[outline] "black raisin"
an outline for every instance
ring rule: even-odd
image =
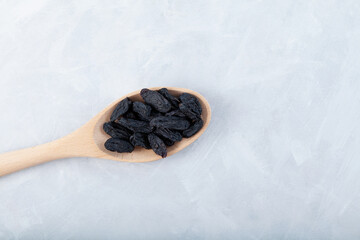
[[[203,126],[203,120],[201,119],[196,120],[188,129],[187,129],[182,132],[183,137],[188,138],[196,134]]]
[[[158,117],[159,116],[163,116],[163,114],[155,110],[152,110],[151,114],[151,118]]]
[[[138,119],[138,118],[134,112],[130,111],[127,112],[127,113],[123,115],[123,117],[131,119]]]
[[[150,122],[150,126],[155,127],[167,128],[171,129],[180,130],[184,130],[188,128],[189,128],[190,124],[186,119],[174,116],[160,116],[153,118]]]
[[[132,102],[131,101],[129,98],[126,98],[123,100],[117,105],[110,118],[111,121],[114,121],[120,118],[120,116],[124,114],[128,111],[130,107]]]
[[[182,103],[180,103],[179,106],[180,111],[183,113],[189,118],[194,121],[195,120],[199,118],[199,116],[195,113],[192,111],[191,110],[188,106]]]
[[[141,90],[140,94],[143,99],[144,99],[145,103],[149,104],[151,106],[156,110],[160,112],[164,113],[168,112],[171,108],[171,105],[169,101],[159,93],[157,91],[153,91],[145,88]]]
[[[167,155],[167,151],[166,146],[163,140],[156,135],[152,133],[151,132],[148,136],[148,140],[150,144],[151,147],[155,153],[159,155],[163,158],[165,158]]]
[[[148,120],[148,121],[152,118],[150,118],[152,107],[148,105],[141,102],[134,102],[132,107],[134,112],[138,114],[140,118],[144,120]]]
[[[140,146],[146,149],[151,149],[151,148],[146,135],[142,133],[135,133],[131,136],[130,137],[130,141],[133,146]]]
[[[105,143],[105,148],[110,151],[122,153],[125,152],[131,152],[134,150],[134,146],[132,146],[129,142],[119,138],[109,138]]]
[[[129,131],[120,125],[114,122],[108,122],[103,125],[103,127],[104,131],[109,135],[112,137],[116,138],[127,139],[125,140],[129,139],[129,138],[131,134]]]
[[[182,117],[186,117],[186,116],[181,110],[177,109],[172,111],[171,111],[165,114],[167,116],[175,116]]]
[[[154,133],[163,138],[169,139],[173,141],[180,141],[182,140],[182,136],[179,132],[164,128],[157,128],[154,132]]]
[[[199,101],[196,97],[192,95],[187,93],[184,93],[180,95],[179,99],[181,100],[182,104],[182,106],[179,105],[180,110],[186,115],[192,119],[194,119],[193,115],[200,117],[201,113],[202,113],[202,109],[201,105]]]
[[[178,108],[179,102],[179,100],[175,97],[169,93],[168,89],[164,88],[161,89],[157,91],[162,95],[170,102],[173,107]]]
[[[163,138],[165,139],[162,139],[166,146],[172,146],[176,143],[175,142],[169,139]]]
[[[134,132],[149,133],[152,131],[152,128],[149,124],[149,122],[137,120],[124,118],[121,118],[118,122],[119,124],[128,129]]]

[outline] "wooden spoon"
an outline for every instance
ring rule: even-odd
[[[131,153],[116,153],[108,151],[104,147],[104,143],[109,137],[103,130],[102,126],[106,122],[110,120],[110,116],[118,103],[126,97],[130,98],[134,101],[142,101],[140,94],[140,89],[124,96],[111,104],[79,129],[68,135],[52,142],[25,149],[7,153],[0,154],[0,176],[8,174],[33,166],[57,159],[75,157],[87,157],[108,159],[112,160],[130,162],[147,162],[161,159],[161,156],[155,154],[152,150],[148,150],[138,147]],[[203,134],[209,124],[211,117],[211,110],[209,104],[203,96],[198,93],[188,89],[171,87],[167,87],[170,93],[177,96],[184,92],[192,94],[198,98],[203,109],[202,116],[204,123],[203,128],[196,134],[190,138],[185,138],[180,142],[175,143],[173,146],[167,148],[168,152],[167,156],[170,156],[183,149],[192,143]],[[149,89],[156,90],[161,89],[159,87]]]

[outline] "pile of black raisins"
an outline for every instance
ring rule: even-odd
[[[147,149],[151,149],[157,154],[165,158],[167,154],[166,146],[171,146],[176,142],[181,141],[183,137],[188,138],[197,133],[203,126],[203,121],[201,118],[202,109],[200,103],[196,97],[187,93],[183,93],[177,98],[169,93],[169,91],[165,88],[155,91],[144,88],[139,92],[145,103],[137,101],[133,102],[128,98],[124,99],[117,105],[110,118],[110,122],[105,123],[103,126],[104,131],[112,137],[105,142],[105,148],[110,151],[122,153],[125,152],[132,152],[135,146],[139,146]]]

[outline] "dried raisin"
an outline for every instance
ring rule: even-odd
[[[174,108],[178,108],[179,102],[179,100],[177,98],[170,94],[167,88],[163,88],[157,91],[166,98],[171,104]]]
[[[129,143],[129,142],[119,138],[109,138],[105,143],[105,148],[110,151],[122,153],[125,152],[131,152],[134,150],[134,146]]]
[[[163,158],[165,158],[167,155],[167,151],[166,146],[163,140],[156,135],[152,133],[151,132],[148,136],[148,140],[150,144],[151,147],[155,153],[159,155]]]
[[[146,134],[140,133],[134,133],[134,134],[130,136],[130,141],[133,146],[140,146],[146,149],[151,149],[150,145],[147,138]]]
[[[164,138],[162,139],[166,146],[173,146],[175,143],[176,142],[169,139]]]
[[[182,117],[186,117],[186,116],[181,110],[177,109],[178,110],[174,110],[165,114],[167,116],[175,116]]]
[[[180,103],[179,106],[180,111],[185,115],[192,120],[195,120],[199,118],[199,116],[195,113],[186,105],[182,103]]]
[[[150,122],[150,126],[155,127],[167,128],[171,129],[180,130],[184,130],[188,128],[189,128],[190,124],[186,119],[174,116],[160,116],[153,118]]]
[[[131,119],[138,119],[138,118],[134,112],[130,111],[127,112],[127,113],[123,115],[123,117]]]
[[[203,122],[201,118],[202,109],[199,100],[193,95],[186,93],[181,94],[179,98],[172,96],[165,87],[157,91],[153,91],[148,89],[142,89],[140,93],[145,102],[132,102],[128,97],[118,103],[110,118],[111,121],[104,123],[103,128],[106,133],[112,137],[105,142],[105,148],[110,151],[119,152],[132,152],[135,146],[139,146],[148,149],[152,149],[157,154],[163,157],[167,157],[167,146],[173,146],[177,141],[181,141],[184,137],[186,138],[194,136],[203,126]]]
[[[156,91],[153,91],[145,88],[141,90],[140,94],[143,99],[144,99],[145,103],[149,104],[151,106],[156,110],[160,112],[164,113],[168,112],[171,108],[171,104],[170,103],[166,98]]]
[[[202,112],[202,108],[200,103],[198,99],[194,96],[188,93],[182,93],[179,98],[184,105],[188,108],[194,113],[198,116],[200,116]]]
[[[176,141],[180,141],[182,140],[182,136],[179,132],[164,128],[157,128],[154,132],[154,133],[163,138],[169,139],[176,142]]]
[[[120,125],[114,122],[108,122],[103,125],[103,127],[104,131],[109,135],[114,138],[129,139],[129,138],[131,134],[129,131]]]
[[[134,132],[149,133],[152,131],[152,127],[149,124],[149,122],[137,120],[131,119],[121,118],[118,122],[119,124],[128,129]]]
[[[132,102],[131,101],[129,98],[126,98],[123,100],[117,105],[110,118],[111,121],[114,121],[120,118],[120,116],[124,114],[128,111],[130,107]]]
[[[148,121],[152,118],[150,117],[152,108],[148,105],[141,102],[134,102],[132,107],[134,112],[138,114],[140,118],[144,120],[148,120]]]
[[[188,138],[196,134],[203,126],[203,120],[201,119],[199,119],[193,123],[190,127],[182,132],[182,136],[186,138]]]

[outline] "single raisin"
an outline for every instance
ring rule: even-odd
[[[183,137],[188,138],[196,134],[203,126],[203,120],[201,119],[196,120],[188,129],[187,129],[182,132]]]
[[[114,138],[118,138],[125,139],[125,140],[129,139],[129,138],[131,134],[127,129],[118,124],[114,122],[108,122],[103,125],[103,127],[104,131],[109,135]]]
[[[167,155],[167,151],[166,146],[164,142],[161,138],[156,135],[152,133],[151,132],[148,136],[148,140],[150,144],[151,147],[155,153],[159,155],[163,158],[165,158]]]
[[[167,116],[175,116],[182,117],[186,117],[186,116],[183,112],[178,109],[171,111],[165,114]]]
[[[180,141],[182,140],[182,136],[179,132],[164,128],[157,128],[154,132],[154,133],[163,138],[169,139],[173,141]]]
[[[131,152],[134,150],[134,146],[129,143],[129,142],[119,138],[109,138],[105,143],[105,148],[110,151],[122,153],[125,152]]]
[[[163,88],[157,91],[166,98],[171,104],[174,108],[178,108],[179,102],[179,100],[177,98],[170,94],[167,88]]]
[[[180,95],[179,99],[181,100],[182,104],[181,106],[179,105],[180,110],[186,115],[190,118],[194,120],[196,118],[193,116],[200,117],[202,112],[202,108],[200,103],[198,99],[194,96],[188,93],[184,93]]]
[[[151,106],[156,110],[160,112],[164,113],[168,112],[171,108],[171,104],[170,103],[166,98],[156,91],[153,91],[145,88],[141,90],[140,94],[143,99],[144,99],[145,103],[149,104]]]
[[[110,118],[111,121],[114,121],[120,118],[120,116],[124,114],[128,111],[130,107],[132,102],[131,101],[129,98],[125,98],[117,105]]]
[[[180,130],[184,130],[188,128],[189,128],[190,124],[186,119],[174,116],[160,116],[153,118],[150,122],[150,126],[154,127],[158,127],[171,129]]]
[[[141,102],[134,102],[132,106],[134,112],[138,114],[140,118],[144,120],[148,120],[148,122],[151,118],[150,116],[151,114],[151,110],[152,110],[151,106],[148,105]]]
[[[119,124],[128,129],[134,132],[149,133],[152,131],[152,128],[149,124],[149,122],[137,120],[124,118],[121,118],[118,122]]]
[[[175,143],[176,142],[169,139],[164,138],[162,139],[166,146],[173,146]]]
[[[123,115],[123,117],[131,119],[136,119],[134,120],[138,119],[138,118],[134,112],[132,111],[128,111],[127,113]]]
[[[180,111],[189,118],[194,121],[195,120],[199,118],[199,116],[195,113],[186,105],[182,103],[180,103],[179,106]]]
[[[140,146],[146,149],[151,149],[150,145],[147,138],[146,134],[140,133],[137,132],[130,136],[130,141],[133,146]]]

